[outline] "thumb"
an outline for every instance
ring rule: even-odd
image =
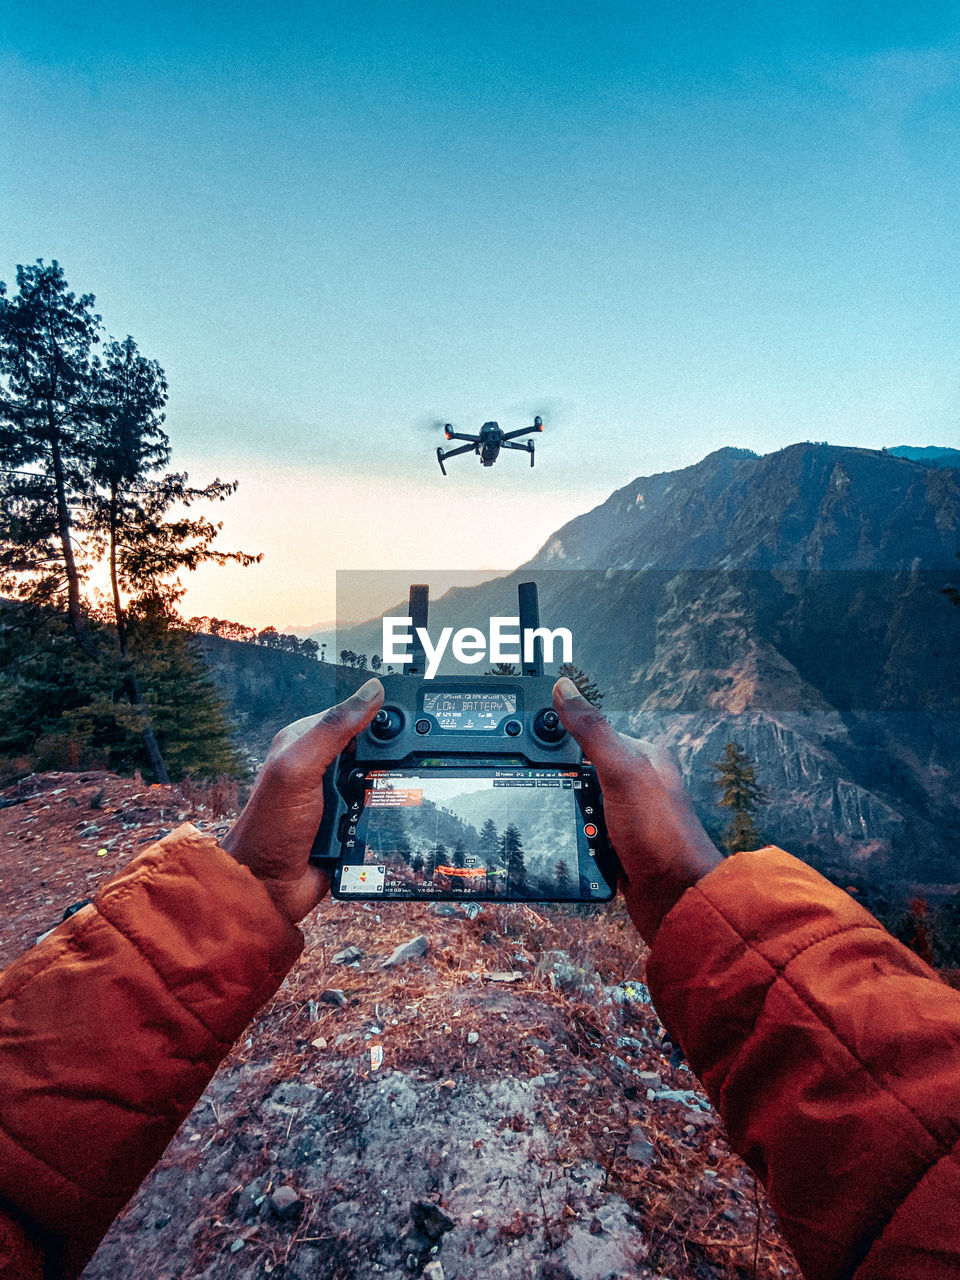
[[[553,696],[554,706],[566,728],[581,746],[585,756],[597,769],[602,785],[626,780],[634,763],[626,741],[611,727],[609,722],[580,692],[569,678],[563,677],[554,685]]]
[[[369,724],[377,712],[384,697],[383,685],[373,677],[346,699],[318,715],[307,717],[288,726],[274,740],[270,754],[283,762],[288,772],[302,774],[299,780],[308,784],[319,782],[324,772],[351,740]]]
[[[563,676],[556,683],[553,690],[553,704],[565,727],[577,741],[588,758],[596,763],[597,756],[609,751],[615,733],[605,718],[581,693],[573,681]]]

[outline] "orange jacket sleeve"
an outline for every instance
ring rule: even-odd
[[[808,1280],[947,1280],[960,1274],[960,992],[952,990],[851,898],[811,869],[778,849],[734,855],[685,894],[660,926],[647,969],[650,988],[660,1017],[685,1052],[723,1118],[731,1143],[763,1180],[782,1228]]]
[[[185,825],[149,849],[100,890],[93,902],[0,974],[0,1277],[58,1276],[78,1274],[113,1219],[148,1172],[257,1008],[275,991],[302,947],[301,934],[276,911],[263,887],[208,837]]]

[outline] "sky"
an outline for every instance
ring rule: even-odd
[[[93,293],[110,334],[130,335],[167,371],[173,463],[196,480],[239,479],[239,493],[221,508],[225,547],[265,553],[256,569],[205,569],[190,577],[183,610],[284,628],[334,617],[336,570],[510,569],[533,554],[553,530],[637,476],[689,465],[723,444],[769,452],[801,439],[855,445],[960,444],[957,304],[960,288],[960,6],[935,1],[703,3],[398,0],[263,1],[0,0],[0,280],[13,281],[17,263],[59,259],[74,290]],[[436,420],[473,432],[489,418],[512,430],[542,413],[535,469],[516,453],[483,470],[469,454],[438,472]]]

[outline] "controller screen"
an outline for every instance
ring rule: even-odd
[[[420,766],[406,770],[369,772],[367,776],[362,809],[341,871],[340,892],[387,896],[412,892],[419,897],[552,897],[576,900],[604,900],[611,895],[595,861],[589,808],[582,809],[582,780],[578,769],[476,769],[453,767],[431,769]]]
[[[424,692],[422,696],[422,710],[424,714],[433,716],[441,730],[459,732],[496,731],[505,718],[517,715],[518,697],[515,692],[480,692],[448,689],[435,692]]]

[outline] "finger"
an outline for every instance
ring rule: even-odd
[[[278,753],[287,758],[290,765],[306,774],[302,781],[308,782],[318,779],[351,740],[369,724],[378,711],[384,696],[383,686],[377,678],[371,678],[347,699],[319,714],[287,728],[293,740],[288,743],[277,743]]]
[[[563,676],[554,686],[553,695],[554,706],[566,728],[579,743],[585,755],[596,767],[602,788],[607,789],[628,786],[655,772],[649,758],[632,743],[614,730],[607,720],[579,691],[572,681]]]

